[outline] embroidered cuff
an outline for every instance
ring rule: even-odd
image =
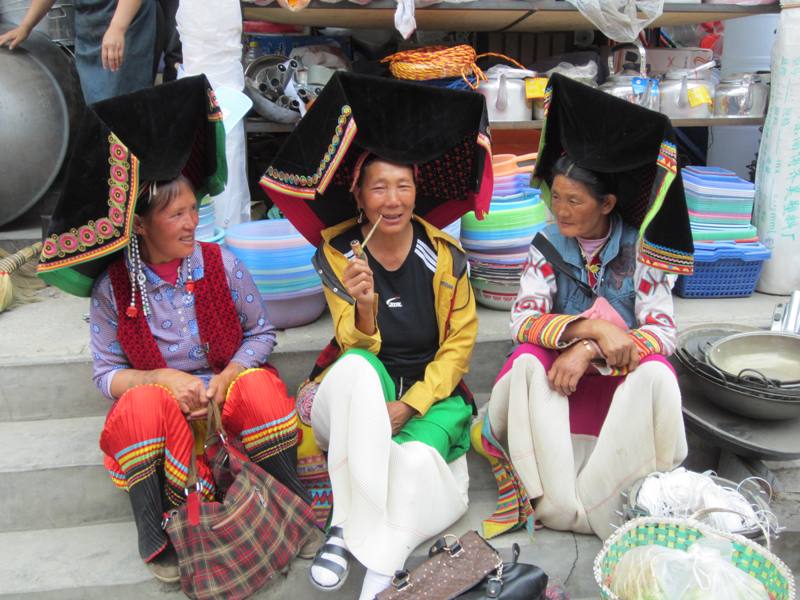
[[[642,329],[636,329],[629,332],[628,334],[636,346],[638,351],[640,360],[645,357],[652,354],[664,354],[663,346],[659,338],[646,330]],[[625,376],[629,372],[627,368],[622,368],[610,367],[606,364],[596,366],[601,375],[612,376]]]
[[[634,329],[629,332],[629,336],[637,347],[640,359],[651,354],[661,354],[665,352],[659,338],[645,329]]]
[[[561,343],[561,336],[569,324],[583,317],[576,315],[545,314],[539,317],[529,317],[522,325],[519,330],[518,336],[518,341],[522,343],[529,342],[550,349],[563,349],[575,342]]]

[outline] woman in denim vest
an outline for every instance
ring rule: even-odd
[[[674,350],[676,337],[671,290],[676,276],[637,261],[638,231],[618,216],[614,175],[585,170],[564,154],[550,170],[551,210],[556,221],[543,231],[551,245],[548,258],[532,244],[511,315],[511,336],[518,345],[504,366],[491,393],[481,438],[475,429],[475,445],[493,463],[503,497],[515,499],[517,512],[506,506],[485,523],[489,536],[511,528],[531,516],[530,499],[535,507],[535,518],[549,528],[608,536],[621,502],[620,490],[642,476],[678,466],[687,453],[680,394],[674,372],[665,358]]]

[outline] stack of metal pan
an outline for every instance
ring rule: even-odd
[[[731,324],[708,324],[687,329],[679,335],[676,357],[709,401],[726,410],[754,419],[775,420],[792,419],[800,416],[800,336],[788,333],[763,331]]]

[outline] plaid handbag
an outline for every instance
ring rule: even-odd
[[[274,574],[284,568],[295,556],[314,528],[314,518],[310,508],[296,495],[228,443],[222,428],[218,409],[212,401],[209,406],[207,450],[216,482],[233,479],[222,501],[201,502],[200,486],[196,476],[196,459],[192,454],[186,492],[187,502],[166,514],[164,527],[177,553],[182,590],[188,597],[203,600],[225,599],[230,600],[246,598],[258,591]]]

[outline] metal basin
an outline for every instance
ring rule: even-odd
[[[767,387],[800,386],[800,336],[781,332],[766,331],[741,333],[724,338],[713,343],[707,354],[708,362],[726,374],[734,377],[745,378],[761,383]]]
[[[756,382],[730,377],[715,367],[705,362],[697,361],[684,350],[679,348],[675,353],[676,358],[692,372],[697,372],[712,380],[724,385],[728,388],[743,394],[756,395],[763,398],[780,401],[791,401],[800,402],[800,389],[784,387],[768,387]]]
[[[26,42],[13,51],[0,47],[0,156],[0,226],[22,215],[42,197],[57,177],[68,150],[71,122],[75,122],[83,104],[77,77],[69,57],[43,34],[34,32]],[[0,34],[8,31],[13,26],[0,23]]]
[[[762,332],[753,328],[735,324],[717,323],[691,327],[679,333],[677,348],[675,354],[678,359],[691,370],[700,371],[708,377],[718,381],[742,393],[751,394],[757,394],[779,400],[800,400],[800,387],[781,387],[765,384],[763,379],[751,378],[739,378],[725,373],[707,362],[707,353],[714,343],[740,333],[749,332]]]
[[[792,419],[800,417],[800,402],[797,398],[792,400],[780,399],[773,396],[765,396],[749,390],[744,392],[741,387],[729,385],[720,380],[714,379],[693,367],[686,365],[689,371],[688,375],[702,392],[705,398],[719,407],[737,414],[755,419],[770,420],[777,420]]]

